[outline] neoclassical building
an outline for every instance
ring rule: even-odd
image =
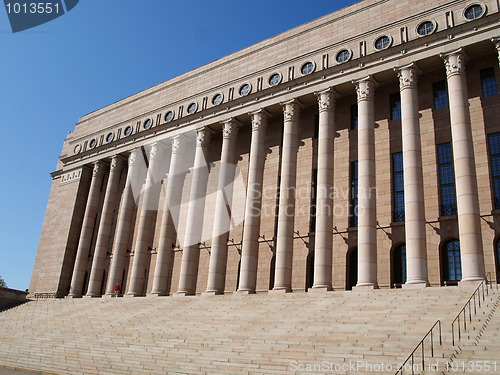
[[[364,0],[189,72],[82,117],[64,143],[55,172],[30,287],[31,298],[99,296],[112,295],[117,283],[126,296],[349,290],[353,288],[379,288],[439,286],[496,278],[500,267],[500,99],[498,92],[500,37],[498,0]]]

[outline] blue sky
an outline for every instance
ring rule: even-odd
[[[82,0],[73,10],[52,21],[32,29],[13,34],[10,28],[5,7],[0,6],[0,125],[2,146],[0,150],[1,173],[0,194],[0,275],[11,288],[24,290],[28,288],[51,184],[50,172],[54,171],[64,140],[81,116],[219,58],[356,2],[356,0],[311,0],[307,1],[287,0],[183,0]]]

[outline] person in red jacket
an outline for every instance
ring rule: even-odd
[[[114,288],[114,296],[117,297],[119,295],[120,291],[120,285],[117,283]]]

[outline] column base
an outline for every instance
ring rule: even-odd
[[[134,297],[145,297],[145,295],[144,294],[132,293],[128,293],[123,296],[127,298]]]
[[[147,295],[151,297],[156,297],[169,296],[169,294],[165,292],[153,292]]]
[[[256,294],[256,291],[255,290],[251,291],[253,290],[237,290],[235,294],[242,295]]]
[[[458,286],[461,288],[473,289],[477,288],[482,281],[484,281],[484,278],[480,279],[482,278],[475,279],[477,278],[472,278],[474,279],[465,279],[458,282]]]
[[[290,289],[285,288],[281,288],[279,289],[273,289],[268,291],[269,294],[283,294],[290,293],[293,291]]]
[[[368,284],[359,284],[353,287],[352,290],[355,291],[368,291],[372,290],[379,289],[379,288],[378,284],[370,284],[366,283]]]
[[[203,296],[211,296],[220,295],[224,295],[224,292],[212,291],[207,291],[200,294]]]
[[[330,291],[333,291],[333,287],[329,286],[313,286],[313,287],[308,289],[307,292],[312,293],[322,293]]]
[[[81,294],[80,296],[76,295],[69,295],[65,297],[69,299],[82,298]]]
[[[171,296],[176,297],[181,297],[194,296],[195,294],[196,293],[182,292],[178,292],[174,294]]]
[[[404,284],[403,284],[402,288],[405,289],[423,289],[430,286],[430,285],[428,282],[424,281],[416,281],[414,282],[408,282]]]
[[[92,295],[86,294],[88,295],[83,296],[83,298],[100,298],[103,296],[101,295]]]

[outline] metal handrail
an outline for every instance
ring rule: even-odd
[[[484,303],[485,299],[485,290],[488,296],[488,284],[492,289],[491,284],[488,280],[488,273],[485,279],[481,282],[455,318],[452,322],[451,326],[452,336],[452,345],[455,346],[455,323],[458,327],[458,341],[462,340],[461,339],[461,334],[462,330],[461,317],[463,314],[463,330],[465,331],[467,328],[467,317],[470,323],[472,320],[472,300],[473,304],[474,315],[477,315],[477,307],[481,307],[481,296]],[[475,303],[477,298],[477,304]],[[468,309],[468,315],[466,314]]]
[[[411,360],[411,367],[412,375],[416,374],[415,373],[415,364],[414,355],[421,346],[421,352],[422,368],[425,368],[425,349],[424,342],[429,335],[430,335],[431,358],[434,357],[434,338],[433,331],[436,326],[440,327],[439,328],[439,345],[442,346],[442,334],[441,321],[437,320],[434,324],[418,344],[412,352],[407,358],[399,367],[395,375],[402,374],[406,364]]]

